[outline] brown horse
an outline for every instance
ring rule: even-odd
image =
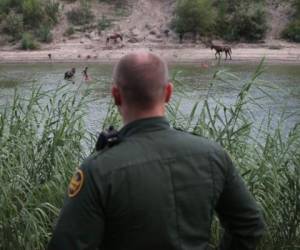
[[[224,52],[225,52],[225,56],[226,56],[225,60],[227,60],[227,56],[229,55],[231,61],[232,60],[231,56],[232,52],[231,47],[227,46],[220,46],[212,44],[211,45],[211,50],[215,49],[214,50],[216,51],[215,56],[216,60],[217,59],[217,55],[219,55],[219,59],[221,57],[221,53]]]
[[[117,43],[119,37],[120,41],[123,41],[123,36],[121,34],[117,33],[116,33],[112,35],[111,35],[106,38],[106,45],[108,45],[109,41],[112,40],[115,42],[113,43]]]

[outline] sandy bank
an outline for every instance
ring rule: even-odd
[[[140,47],[107,49],[107,48],[89,45],[75,44],[66,44],[63,46],[54,46],[36,51],[4,50],[0,50],[0,63],[4,64],[11,63],[48,63],[51,61],[54,63],[77,63],[84,62],[107,63],[112,63],[114,62],[124,55],[131,52],[144,50],[153,52],[161,56],[171,63],[188,63],[211,64],[215,59],[214,51],[212,51],[208,48],[187,47],[173,48],[159,48],[138,46]],[[293,47],[286,47],[279,49],[259,48],[232,48],[232,61],[229,60],[225,63],[258,62],[265,56],[267,63],[286,64],[300,64],[300,47],[297,46]],[[47,57],[50,52],[52,56],[52,60]]]

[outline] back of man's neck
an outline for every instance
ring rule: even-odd
[[[123,121],[124,125],[126,125],[134,121],[147,118],[158,117],[164,117],[165,113],[164,107],[163,109],[159,108],[160,109],[155,109],[148,111],[142,111],[127,113],[128,114],[121,116],[123,117]]]

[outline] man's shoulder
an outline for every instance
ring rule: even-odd
[[[199,147],[204,148],[208,150],[219,151],[223,151],[223,150],[220,144],[217,142],[211,139],[193,132],[186,131],[179,129],[175,128],[174,130],[173,128],[174,134],[178,137],[177,140],[183,142],[185,142],[191,145],[191,146],[199,148]]]
[[[152,155],[154,159],[158,155],[167,155],[170,152],[175,155],[192,154],[201,156],[208,155],[220,155],[223,151],[222,147],[217,142],[202,136],[181,130],[175,129],[169,129],[155,135],[141,134],[138,136],[134,136],[123,139],[118,143],[94,153],[85,160],[82,165],[86,168],[93,171],[95,170],[103,175],[109,174],[115,170],[119,170],[144,158],[143,153],[147,148],[147,156]],[[162,153],[166,151],[166,154]]]

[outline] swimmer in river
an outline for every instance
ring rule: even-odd
[[[82,73],[85,79],[85,81],[89,80],[89,77],[87,73],[88,67],[85,67],[85,68]]]
[[[72,80],[75,74],[76,70],[77,69],[73,68],[72,69],[66,72],[65,71],[64,78],[66,80]],[[76,82],[72,81],[73,84]]]

